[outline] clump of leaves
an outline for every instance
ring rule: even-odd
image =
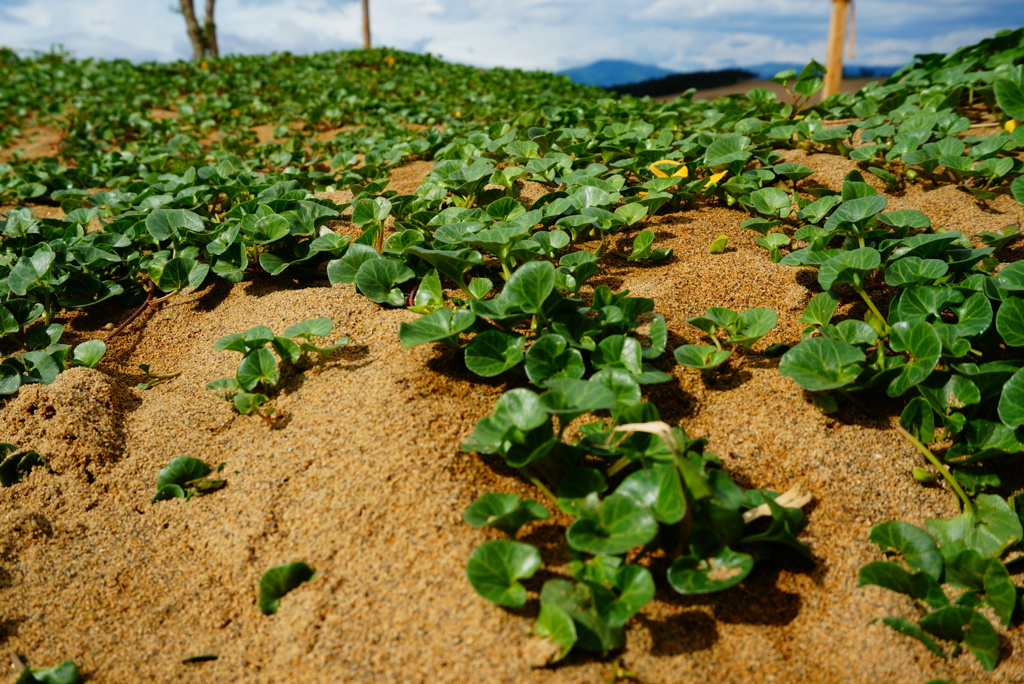
[[[234,378],[226,377],[210,382],[206,388],[214,391],[233,403],[238,412],[245,415],[255,412],[265,420],[270,421],[273,411],[269,409],[261,410],[262,405],[270,400],[267,395],[254,390],[261,389],[268,390],[278,384],[280,377],[278,362],[270,348],[275,350],[282,360],[294,366],[298,364],[307,353],[316,353],[321,359],[350,341],[346,336],[331,346],[319,347],[312,342],[313,338],[328,336],[333,328],[333,322],[327,317],[307,320],[288,327],[282,336],[276,336],[271,329],[265,326],[257,326],[245,332],[227,335],[218,340],[214,346],[215,350],[230,350],[240,352],[243,356]]]
[[[1015,509],[1021,503],[1015,500],[1012,505],[995,495],[982,495],[955,519],[930,519],[926,521],[927,531],[905,522],[887,522],[873,527],[869,538],[884,552],[896,555],[904,562],[877,561],[861,567],[858,585],[875,585],[909,596],[921,614],[916,621],[894,616],[881,620],[895,631],[918,640],[937,656],[946,658],[947,652],[938,642],[954,642],[948,655],[955,656],[966,646],[987,671],[995,668],[999,658],[999,635],[981,608],[992,610],[1004,627],[1008,627],[1017,608],[1019,588],[1014,585],[1002,559],[1011,548],[1019,547],[1022,536],[1021,522]],[[947,588],[952,589],[955,598],[951,599]]]
[[[24,337],[24,344],[28,351],[10,356],[0,364],[0,395],[15,394],[22,385],[37,383],[50,385],[60,373],[74,366],[81,366],[95,368],[102,359],[106,351],[106,344],[101,340],[96,339],[83,342],[72,349],[71,345],[60,343],[65,327],[57,323],[44,326],[36,326],[28,330]]]
[[[75,662],[68,659],[55,666],[38,668],[24,667],[14,684],[77,684],[80,680],[79,670]]]
[[[279,609],[281,598],[300,585],[314,578],[314,571],[306,564],[302,562],[293,562],[272,567],[265,572],[261,578],[259,585],[258,605],[260,610],[266,615],[276,614]]]
[[[176,498],[186,499],[207,494],[222,488],[227,485],[226,480],[208,477],[215,470],[206,463],[193,457],[183,456],[174,459],[164,468],[160,470],[157,480],[157,490],[152,500],[154,502]],[[221,471],[225,464],[221,463],[216,468],[217,474]]]
[[[24,451],[16,452],[18,446],[8,443],[0,443],[0,485],[8,487],[21,481],[34,466],[46,466],[46,460],[35,451]]]
[[[763,308],[752,308],[739,313],[727,308],[710,307],[704,316],[689,318],[685,321],[706,332],[714,345],[684,345],[677,348],[674,353],[677,362],[684,366],[705,371],[713,369],[734,358],[739,364],[753,345],[774,328],[777,323],[777,315],[774,310]],[[721,329],[727,336],[724,342],[731,349],[725,349],[717,334]]]

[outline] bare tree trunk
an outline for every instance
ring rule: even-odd
[[[843,66],[843,51],[846,32],[847,20],[851,0],[833,0],[832,12],[829,32],[824,93],[824,97],[828,97],[839,92],[841,86]]]
[[[371,49],[370,18],[369,17],[369,0],[362,0],[363,24],[363,48],[368,50]]]
[[[192,0],[180,0],[181,9],[185,19],[186,27],[193,49],[194,55],[194,59],[202,59],[206,51],[206,43],[203,30],[198,23],[194,11]]]
[[[214,10],[215,0],[206,0],[206,12],[204,29],[205,41],[205,47],[211,57],[219,57],[219,50],[214,19]]]

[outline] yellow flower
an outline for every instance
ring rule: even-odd
[[[1009,133],[1013,133],[1017,125],[1016,120],[1010,118],[1004,125],[1004,129]]]
[[[389,67],[394,66],[394,65],[396,61],[391,55],[386,55],[383,60],[384,63]]]
[[[674,160],[665,159],[656,161],[649,166],[650,169],[655,176],[661,178],[667,178],[670,176],[657,167],[660,165],[667,164],[681,167],[673,173],[672,177],[686,178],[688,175],[688,168],[680,162]]]
[[[728,171],[721,171],[721,172],[714,174],[710,176],[707,185],[714,184],[718,182],[727,175]]]

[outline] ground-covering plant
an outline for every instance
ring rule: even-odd
[[[37,452],[30,450],[19,450],[16,445],[9,443],[0,443],[0,486],[7,487],[14,485],[23,479],[34,466],[46,466],[46,460]]]
[[[207,384],[207,388],[233,403],[240,414],[247,415],[254,412],[269,421],[273,414],[272,408],[260,408],[271,398],[255,389],[267,391],[276,386],[280,379],[280,368],[274,351],[281,360],[295,367],[309,354],[314,353],[322,358],[349,342],[347,336],[334,344],[321,348],[312,342],[313,338],[329,336],[333,328],[333,323],[329,318],[323,317],[304,321],[288,327],[282,336],[278,336],[265,326],[256,326],[243,333],[234,333],[221,338],[213,345],[216,351],[227,350],[241,352],[243,356],[234,377],[221,378]]]
[[[740,489],[701,442],[663,424],[643,389],[671,377],[657,367],[669,333],[652,300],[591,283],[610,259],[653,264],[673,257],[656,243],[649,217],[710,202],[733,206],[774,261],[817,269],[820,288],[804,313],[805,337],[783,356],[780,369],[812,393],[818,406],[833,411],[854,392],[877,392],[902,403],[901,426],[931,466],[958,493],[964,512],[952,521],[930,520],[924,529],[886,522],[871,537],[907,564],[869,565],[860,580],[907,593],[927,610],[919,622],[889,620],[889,624],[939,650],[933,637],[965,645],[988,667],[996,664],[981,608],[1012,620],[1001,569],[1019,546],[1018,500],[997,496],[998,468],[1021,452],[1021,271],[996,260],[1020,233],[1019,226],[979,236],[980,247],[961,234],[932,227],[920,212],[885,211],[887,201],[864,180],[871,173],[891,189],[911,183],[954,183],[982,203],[1007,190],[1024,202],[1019,154],[1024,116],[1024,29],[944,55],[923,55],[884,83],[809,105],[822,80],[819,64],[774,78],[797,96],[791,105],[763,89],[710,102],[683,97],[666,104],[611,96],[552,76],[503,70],[482,71],[396,51],[226,57],[201,63],[145,64],[81,61],[59,52],[28,58],[0,52],[2,145],[31,125],[50,127],[62,136],[57,156],[35,160],[16,154],[0,168],[0,199],[22,205],[0,217],[0,342],[10,354],[0,367],[0,390],[50,380],[68,364],[93,365],[103,355],[97,339],[67,350],[53,321],[73,309],[134,310],[112,333],[135,324],[164,299],[213,282],[272,277],[351,284],[373,302],[422,314],[399,329],[402,346],[436,343],[458,346],[468,369],[513,385],[475,429],[465,449],[498,455],[537,486],[545,502],[487,494],[466,510],[467,523],[495,528],[512,538],[485,542],[468,562],[469,581],[483,596],[503,605],[523,605],[542,559],[537,548],[516,539],[521,527],[551,518],[567,521],[568,570],[540,586],[536,634],[555,643],[555,661],[574,648],[602,652],[621,647],[626,623],[653,596],[655,575],[683,594],[720,590],[739,583],[774,546],[807,553],[795,536],[804,522],[799,494]],[[210,383],[243,413],[258,412],[281,375],[278,358],[294,365],[331,326],[317,318],[277,335],[262,326],[217,341],[244,356],[235,376]],[[713,343],[676,348],[676,361],[705,370],[736,360],[775,325],[774,311],[713,309],[691,320]],[[814,186],[814,169],[781,158],[789,147],[845,155],[860,166],[837,193]],[[157,493],[187,497],[202,492],[210,467],[183,464]],[[409,195],[388,188],[392,168],[422,158],[434,162],[427,179]],[[303,563],[274,575],[261,610],[313,573]],[[974,112],[982,107],[1004,125],[993,135],[973,135]],[[38,218],[24,204],[59,206],[65,218]],[[320,190],[351,192],[351,201],[336,202],[313,195]],[[537,200],[524,200],[527,183],[543,188]],[[145,369],[148,387],[168,377]],[[0,465],[22,474],[20,458]]]
[[[700,329],[708,335],[714,345],[682,345],[674,351],[675,358],[680,365],[701,370],[709,370],[720,366],[728,361],[737,366],[741,364],[744,357],[756,343],[777,325],[777,315],[774,310],[762,308],[754,308],[739,312],[721,307],[710,307],[704,316],[687,318],[686,322]],[[724,341],[731,349],[725,350],[718,336],[718,330],[723,330],[727,336]]]
[[[217,465],[215,469],[199,459],[187,456],[181,456],[175,458],[164,468],[159,471],[156,484],[157,490],[152,500],[154,502],[176,498],[188,499],[197,496],[205,495],[223,488],[228,483],[223,479],[208,477],[212,472],[220,473],[225,466],[223,462]]]
[[[276,614],[280,606],[281,599],[292,590],[304,583],[314,579],[314,571],[306,564],[302,562],[294,562],[271,567],[263,574],[259,583],[258,606],[262,613],[266,615]]]
[[[14,684],[77,684],[80,680],[79,670],[75,662],[71,660],[65,660],[55,666],[34,668],[25,666],[18,677]]]

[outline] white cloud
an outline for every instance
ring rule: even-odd
[[[804,61],[823,58],[831,3],[826,0],[543,0],[370,0],[374,44],[436,54],[451,61],[476,65],[556,70],[605,58],[632,60],[678,70],[710,69],[775,61]],[[100,3],[84,3],[79,0],[0,0],[0,45],[45,51],[58,42],[80,57],[125,57],[136,60],[188,58],[191,54],[182,18],[168,10],[175,0],[104,0]],[[857,0],[857,62],[901,64],[918,52],[945,52],[993,34],[997,29],[1024,25],[1024,3],[1001,0]],[[279,51],[305,52],[353,48],[362,44],[360,0],[219,0],[216,10],[222,51],[252,53]]]

